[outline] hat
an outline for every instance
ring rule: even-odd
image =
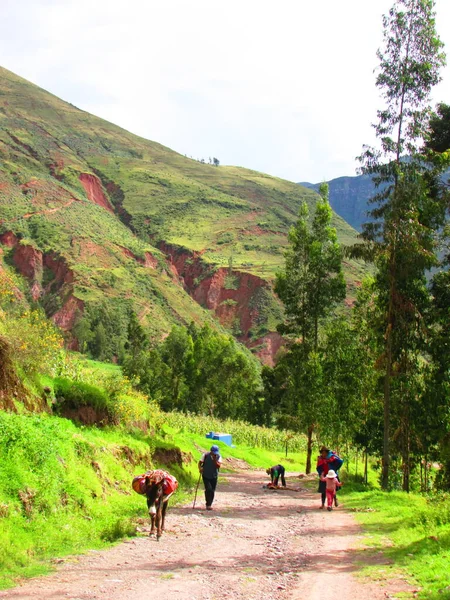
[[[219,452],[220,451],[218,446],[217,445],[213,445],[210,450],[213,453],[218,454]]]
[[[331,469],[327,472],[329,473],[325,476],[328,478],[335,478],[336,476],[336,474],[334,470]]]

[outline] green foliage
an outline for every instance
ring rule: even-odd
[[[246,419],[259,422],[261,418],[259,396],[261,384],[258,366],[255,360],[238,345],[230,336],[218,333],[207,326],[199,328],[192,324],[187,328],[175,326],[167,338],[155,348],[149,351],[145,349],[133,357],[130,353],[125,358],[123,368],[126,375],[135,381],[138,388],[158,403],[163,410],[177,410],[209,415],[221,418],[228,417]]]
[[[178,432],[202,436],[211,431],[220,432],[227,432],[233,436],[233,441],[236,445],[281,452],[285,451],[288,442],[289,452],[304,453],[307,441],[303,435],[274,428],[254,425],[234,419],[220,419],[210,416],[172,412],[170,413],[160,413],[156,420],[152,421],[156,426],[166,426]]]
[[[90,406],[97,410],[108,414],[110,412],[109,401],[107,393],[101,389],[93,385],[84,382],[71,380],[59,377],[55,379],[53,383],[54,387],[54,392],[57,403],[55,409],[58,411],[64,408],[75,409],[86,406]]]
[[[426,272],[437,265],[436,232],[443,224],[446,207],[445,194],[439,193],[438,176],[446,166],[445,162],[418,152],[425,136],[430,109],[428,105],[432,88],[440,81],[439,71],[445,60],[441,43],[435,29],[434,0],[399,0],[383,19],[384,43],[378,54],[380,66],[376,84],[383,93],[385,107],[379,111],[375,128],[381,150],[365,147],[360,159],[365,173],[372,175],[379,192],[371,201],[378,206],[369,213],[373,220],[363,226],[363,244],[356,247],[353,254],[373,261],[377,269],[375,279],[377,291],[375,298],[381,318],[377,328],[379,351],[378,363],[384,371],[383,467],[382,478],[384,488],[388,489],[391,457],[394,449],[402,454],[405,490],[409,490],[409,476],[413,439],[420,439],[420,430],[414,431],[414,424],[420,422],[424,409],[420,402],[424,364],[423,357],[427,350],[427,318],[431,300],[427,287]]]
[[[432,311],[434,326],[432,333],[430,348],[431,360],[426,371],[425,380],[426,389],[425,398],[427,410],[423,417],[423,430],[422,437],[425,447],[433,458],[443,464],[436,484],[442,489],[450,490],[450,344],[450,272],[448,268],[450,261],[450,256],[446,256],[443,263],[444,270],[436,272],[432,281],[432,294],[433,298]],[[444,234],[450,241],[450,229],[448,224]]]
[[[303,200],[313,207],[318,199],[315,193],[293,183],[242,168],[221,166],[217,168],[188,159],[156,143],[145,140],[75,108],[5,70],[0,69],[1,90],[8,102],[0,116],[0,144],[7,154],[2,156],[0,197],[1,233],[10,231],[44,252],[44,296],[40,301],[50,317],[63,308],[71,294],[84,303],[86,315],[76,318],[75,332],[82,350],[102,359],[121,358],[127,325],[124,315],[134,311],[151,340],[158,340],[169,332],[174,324],[187,324],[193,320],[200,325],[214,322],[212,316],[193,300],[172,274],[165,256],[153,245],[162,242],[185,249],[188,253],[201,252],[202,260],[213,268],[226,266],[232,255],[234,272],[249,271],[271,282],[282,261],[288,231]],[[97,179],[97,200],[101,195],[113,205],[114,214],[95,204],[95,198],[89,198],[79,178],[84,174]],[[336,215],[332,216],[341,241],[355,241],[355,231]],[[112,335],[107,321],[95,314],[102,303],[108,305],[108,312],[121,312]],[[50,257],[59,259],[71,272],[63,281],[45,264]],[[346,267],[348,279],[354,284],[360,277],[360,266],[350,260]],[[275,325],[269,310],[268,319],[260,328],[272,331]],[[225,283],[231,288],[237,284],[234,278]],[[277,302],[271,293],[272,305]]]
[[[237,290],[239,287],[239,282],[240,284],[239,277],[234,273],[230,272],[225,276],[224,285],[224,289],[231,290]]]
[[[282,364],[279,368],[286,372],[287,377],[284,384],[281,380],[283,405],[280,412],[292,419],[297,419],[302,431],[308,435],[308,443],[306,473],[311,472],[312,435],[319,421],[320,412],[325,412],[323,405],[327,394],[325,389],[324,368],[319,347],[319,336],[320,326],[332,315],[337,304],[345,298],[346,286],[342,269],[342,250],[337,240],[336,230],[331,226],[332,213],[328,200],[328,185],[323,183],[320,189],[321,199],[317,204],[311,226],[308,220],[308,208],[305,202],[301,206],[298,221],[289,234],[290,244],[285,256],[286,260],[285,270],[277,274],[276,290],[285,307],[285,322],[278,328],[281,333],[290,334],[294,340],[285,356],[281,360]],[[267,395],[273,404],[273,397],[281,394],[273,389],[280,384],[279,376],[265,380],[271,385]]]
[[[141,325],[134,311],[130,316],[129,323],[128,322],[127,340],[125,344],[125,349],[132,360],[137,358],[139,354],[147,349],[149,343],[148,338],[144,329]]]
[[[245,423],[177,413],[164,414],[152,409],[150,425],[153,433],[147,436],[140,431],[126,432],[120,429],[77,427],[68,420],[46,415],[17,415],[0,412],[0,459],[2,466],[0,473],[0,587],[11,586],[18,576],[32,576],[47,570],[51,558],[82,552],[89,548],[100,548],[125,536],[135,535],[136,518],[146,516],[145,499],[129,491],[132,477],[154,466],[152,456],[155,448],[178,448],[195,458],[189,462],[169,467],[182,484],[174,500],[186,502],[194,487],[197,475],[196,459],[202,449],[206,449],[211,443],[204,434],[212,429],[230,432],[239,448],[232,449],[220,443],[222,456],[247,460],[252,466],[261,467],[285,460],[294,468],[298,468],[299,453],[303,452],[305,439],[298,435],[288,437],[289,454],[285,459],[286,435],[273,429],[252,426]]]
[[[430,119],[428,135],[426,141],[426,147],[438,153],[444,153],[449,151],[450,147],[450,106],[441,102],[437,107],[436,113],[433,114]]]
[[[0,325],[0,331],[8,338],[13,350],[14,359],[21,370],[29,376],[33,375],[39,372],[53,374],[57,367],[60,350],[62,346],[62,337],[56,328],[45,317],[40,311],[26,311],[13,315],[9,315]]]
[[[286,261],[285,270],[277,275],[276,291],[285,305],[286,319],[282,331],[302,336],[302,344],[316,348],[318,343],[318,332],[320,323],[330,315],[337,304],[344,299],[346,288],[342,268],[342,250],[337,240],[336,230],[331,225],[332,212],[328,200],[328,185],[321,185],[322,201],[318,202],[311,227],[308,222],[308,206],[304,203],[301,208],[298,221],[289,234],[290,245],[286,253]]]

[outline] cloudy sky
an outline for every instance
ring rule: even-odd
[[[378,65],[375,53],[381,41],[381,15],[388,10],[394,0],[271,0],[13,0],[0,0],[0,64],[68,101],[144,137],[155,140],[193,158],[217,156],[222,163],[245,166],[296,181],[318,181],[355,173],[355,158],[363,143],[372,142],[371,123],[380,104],[374,84],[373,69]],[[450,0],[436,0],[438,30],[450,56]],[[435,90],[434,100],[450,103],[450,67],[445,67],[442,84]]]

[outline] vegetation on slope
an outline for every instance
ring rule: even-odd
[[[269,285],[281,261],[289,227],[295,220],[301,201],[314,205],[318,195],[293,183],[237,167],[216,167],[186,158],[154,142],[147,141],[72,106],[4,69],[0,69],[0,237],[0,242],[10,247],[8,258],[31,282],[35,299],[39,299],[50,316],[64,329],[72,331],[84,312],[90,321],[102,302],[121,317],[130,310],[135,311],[154,339],[168,332],[174,323],[207,322],[212,318],[197,306],[179,283],[180,276],[189,293],[202,305],[215,311],[222,323],[243,341],[257,340],[275,329],[273,314],[280,310]],[[242,288],[241,297],[225,298],[236,301],[235,308],[212,304],[209,297],[218,286],[225,290],[223,281],[210,280],[220,268],[227,269]],[[172,256],[176,249],[184,249],[184,265],[197,260],[198,272],[186,285],[185,274],[175,271]],[[342,243],[349,244],[355,240],[355,231],[334,214],[333,221]],[[356,283],[362,279],[363,267],[350,260],[345,266],[352,298]],[[239,276],[242,271],[256,277],[254,290],[263,289],[264,301],[259,300]],[[244,307],[248,308],[249,316],[244,323],[240,316]],[[169,263],[156,246],[171,254]],[[67,275],[60,277],[63,264]],[[5,237],[11,231],[17,238]]]

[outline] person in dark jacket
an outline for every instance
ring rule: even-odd
[[[206,510],[212,510],[212,506],[214,499],[218,479],[218,475],[222,460],[220,454],[219,448],[217,445],[213,445],[210,450],[210,452],[204,454],[198,464],[201,473],[205,488]]]
[[[321,509],[324,509],[326,497],[326,482],[321,479],[326,476],[331,468],[336,472],[337,480],[339,481],[338,471],[344,461],[337,454],[323,445],[320,449],[320,453],[317,462],[317,470],[319,477],[319,484],[318,491],[321,495]],[[334,498],[335,506],[337,507],[339,503],[335,494]]]
[[[285,468],[280,463],[266,470],[266,472],[271,478],[271,487],[278,487],[278,481],[281,476],[281,482],[283,487],[286,487],[285,474]]]

